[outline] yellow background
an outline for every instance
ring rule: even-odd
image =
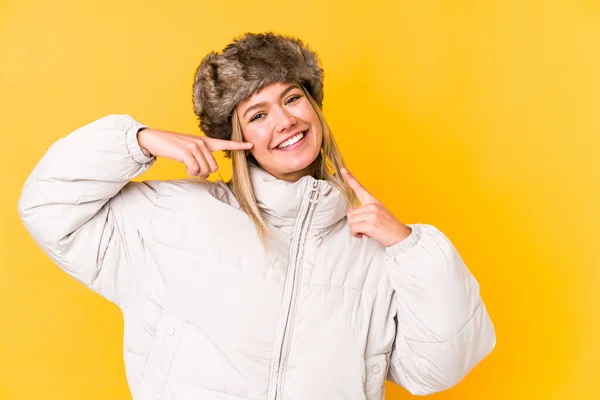
[[[325,114],[351,168],[362,182],[406,223],[424,222],[436,225],[451,237],[481,284],[482,294],[497,329],[497,348],[460,385],[432,399],[600,399],[600,271],[600,254],[597,229],[600,219],[600,2],[577,0],[519,1],[322,1],[157,1],[107,0],[92,2],[68,0],[47,1],[7,0],[0,2],[0,170],[2,174],[0,205],[0,399],[129,399],[121,355],[122,320],[118,309],[65,275],[35,245],[17,217],[17,200],[27,175],[51,143],[79,126],[110,113],[127,113],[153,127],[197,134],[198,130],[191,103],[192,75],[202,57],[245,31],[273,30],[300,36],[320,53],[326,73]],[[184,167],[162,159],[141,178],[185,178]],[[387,400],[411,397],[401,389],[388,384]],[[229,176],[227,164],[222,158],[223,177]]]

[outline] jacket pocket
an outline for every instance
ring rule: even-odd
[[[133,399],[161,399],[165,390],[169,376],[174,355],[184,333],[186,328],[187,324],[163,311],[157,324],[155,338],[153,343],[145,365],[143,375],[139,389]]]
[[[163,309],[160,305],[144,296],[140,296],[123,310],[124,320],[124,359],[128,384],[132,394],[136,393],[141,384],[145,369],[151,352],[153,347],[156,342],[157,327],[163,313]]]

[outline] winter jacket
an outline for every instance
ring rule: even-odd
[[[330,183],[307,176],[294,183],[278,180],[258,167],[250,168],[255,196],[271,230],[265,251],[251,221],[240,208],[228,183],[193,179],[132,182],[156,160],[143,154],[136,137],[143,125],[126,115],[109,115],[76,130],[53,144],[26,180],[19,203],[19,215],[37,244],[67,273],[121,308],[124,318],[124,362],[132,398],[142,400],[251,400],[382,399],[386,377],[414,394],[425,395],[453,387],[495,347],[495,330],[480,296],[479,285],[448,238],[431,224],[411,224],[412,234],[399,243],[386,248],[369,238],[352,238],[346,218],[347,204],[340,192]]]

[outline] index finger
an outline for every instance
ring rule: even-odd
[[[346,169],[342,167],[341,171],[344,178],[352,189],[353,189],[362,204],[366,204],[377,200],[356,180],[356,178]]]
[[[207,137],[206,142],[211,152],[221,150],[248,150],[252,148],[254,144],[247,142],[240,142],[229,140],[216,139]]]

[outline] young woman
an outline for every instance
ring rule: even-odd
[[[126,115],[110,115],[84,126],[54,143],[26,181],[19,204],[20,217],[37,243],[63,270],[120,307],[125,321],[124,356],[129,385],[134,399],[280,399],[382,399],[386,377],[414,394],[425,395],[453,387],[495,347],[495,331],[479,293],[479,285],[448,238],[431,224],[404,225],[344,169],[344,162],[321,112],[323,97],[322,71],[316,54],[298,39],[269,33],[243,35],[219,53],[210,53],[199,66],[194,81],[194,107],[207,138],[148,128]],[[232,157],[234,174],[231,183],[213,182],[201,179],[131,182],[160,156],[183,162],[189,174],[205,178],[218,167],[211,153],[222,150]]]

